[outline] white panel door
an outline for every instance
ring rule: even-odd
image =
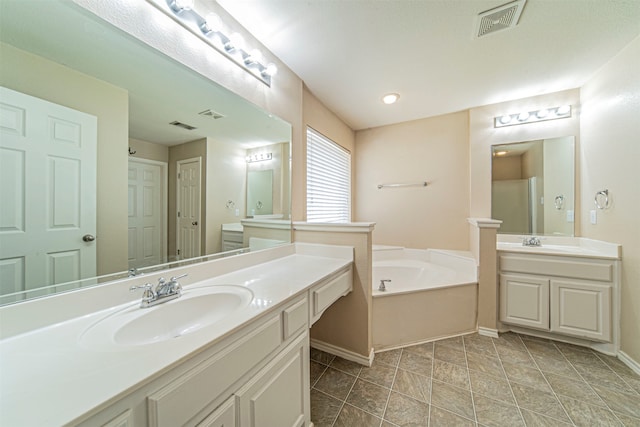
[[[201,220],[200,216],[201,196],[201,159],[199,158],[178,161],[178,184],[177,199],[178,203],[177,234],[177,247],[179,259],[185,259],[200,256],[200,240]]]
[[[165,178],[163,165],[155,162],[130,159],[128,165],[128,252],[129,268],[136,268],[158,264],[164,261],[166,253],[165,244],[164,215],[164,186]]]
[[[50,285],[96,276],[96,245],[94,241],[83,241],[84,236],[96,236],[96,166],[97,118],[87,114],[5,88],[0,87],[0,201],[0,295]]]

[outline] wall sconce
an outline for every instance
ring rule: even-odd
[[[272,160],[272,153],[264,153],[260,154],[256,154],[250,155],[246,157],[246,161],[247,163],[251,163],[263,161]]]
[[[214,13],[210,13],[203,17],[194,9],[194,0],[146,0],[152,5],[173,19],[186,29],[207,43],[249,73],[270,87],[273,77],[277,72],[277,66],[272,63],[265,64],[262,55],[257,49],[248,51],[241,36],[237,33],[229,34],[225,32],[223,23],[220,17]]]
[[[526,112],[515,113],[494,117],[494,128],[495,128],[539,122],[542,121],[566,118],[571,117],[572,107],[568,105],[563,106]]]

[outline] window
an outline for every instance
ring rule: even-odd
[[[349,152],[308,126],[307,131],[307,222],[324,222],[331,223],[351,221],[351,157]]]

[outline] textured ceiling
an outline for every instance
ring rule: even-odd
[[[217,0],[223,7],[297,74],[323,103],[356,130],[459,111],[472,107],[579,87],[640,33],[640,0],[528,0],[517,27],[474,39],[473,34],[478,14],[507,2],[498,0]],[[388,107],[379,100],[387,92],[398,92],[401,96],[399,102]]]

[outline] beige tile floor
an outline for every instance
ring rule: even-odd
[[[311,350],[311,419],[317,427],[344,426],[354,427],[377,426],[593,426],[640,426],[640,377],[618,359],[577,346],[510,333],[494,339],[474,334],[377,353],[372,367],[368,368],[314,349]]]

